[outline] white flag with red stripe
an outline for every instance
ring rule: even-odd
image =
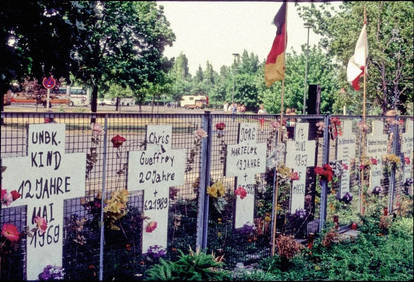
[[[360,90],[359,81],[360,77],[366,73],[366,61],[368,54],[368,46],[366,28],[366,24],[364,24],[358,39],[353,56],[349,60],[347,68],[347,81],[350,82],[355,90]]]

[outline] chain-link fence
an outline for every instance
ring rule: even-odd
[[[379,207],[402,213],[412,190],[412,117],[400,117],[384,120],[384,129],[373,130],[374,122],[383,117],[368,117],[365,124],[359,116],[286,116],[281,125],[279,115],[214,114],[119,114],[18,113],[2,113],[4,123],[1,128],[1,160],[28,156],[28,125],[48,123],[65,124],[65,154],[81,153],[86,155],[84,196],[66,199],[63,208],[63,245],[62,262],[68,279],[97,279],[102,272],[104,279],[128,277],[133,274],[139,279],[147,268],[163,257],[174,259],[183,251],[200,247],[217,255],[223,255],[227,267],[232,268],[238,263],[251,264],[271,254],[272,234],[292,234],[299,240],[319,230],[328,221],[338,220],[340,225],[347,225],[356,219],[362,208],[366,214]],[[151,208],[144,199],[147,188],[135,191],[128,187],[131,152],[142,152],[148,149],[148,128],[153,125],[171,125],[172,134],[171,147],[162,150],[185,150],[185,165],[181,169],[173,168],[185,174],[183,184],[165,188],[168,192],[168,220],[166,252],[161,249],[143,250],[142,239],[147,220],[146,211]],[[33,240],[26,236],[18,243],[17,248],[6,253],[2,250],[1,277],[7,279],[26,279],[26,240]],[[28,224],[27,206],[6,207],[2,198],[1,223],[14,224],[22,232]],[[231,159],[232,152],[239,144],[239,151],[249,147],[255,158],[234,164]],[[247,181],[248,175],[235,177],[234,171],[241,170],[250,171],[254,166],[264,169]],[[251,127],[256,128],[249,144],[243,147],[242,129]],[[20,168],[6,167],[4,174]],[[361,151],[363,142],[368,144],[366,153]],[[194,133],[199,129],[203,129],[207,136]],[[361,130],[367,131],[366,140],[362,139]],[[375,149],[387,154],[375,154],[370,151]],[[1,187],[5,189],[24,191],[14,187]],[[361,153],[369,156],[361,162]],[[103,211],[104,227],[100,222]],[[273,221],[278,228],[272,231]],[[255,150],[262,152],[260,157]],[[377,175],[369,176],[374,171]]]

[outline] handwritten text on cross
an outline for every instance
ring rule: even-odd
[[[185,156],[185,150],[175,150],[171,149],[172,137],[172,125],[148,125],[146,137],[146,151],[133,151],[129,152],[128,176],[128,191],[144,190],[144,215],[150,219],[143,222],[142,250],[145,254],[150,246],[156,245],[167,248],[168,222],[169,198],[169,187],[176,186],[184,184]],[[151,232],[146,232],[146,226],[149,221],[157,221],[157,227]]]
[[[48,264],[62,266],[63,209],[65,199],[85,196],[85,176],[86,154],[82,153],[76,153],[65,155],[65,124],[30,124],[28,130],[28,157],[7,158],[2,160],[7,169],[4,173],[2,185],[11,189],[17,188],[21,196],[11,206],[27,205],[27,224],[30,229],[35,225],[34,218],[38,216],[43,217],[47,220],[48,227],[45,233],[37,231],[33,237],[27,239],[27,280],[37,280],[44,267]]]
[[[304,209],[305,192],[306,180],[306,171],[307,167],[314,166],[315,160],[315,140],[308,141],[308,135],[309,125],[306,123],[297,123],[295,129],[295,140],[293,141],[291,140],[287,141],[287,147],[286,166],[293,169],[298,172],[299,178],[298,180],[293,181],[293,184],[291,194],[291,199],[290,210],[293,214],[297,209]]]
[[[343,135],[338,137],[337,142],[337,160],[341,161],[344,168],[341,178],[340,185],[340,196],[341,198],[349,191],[350,187],[350,170],[351,164],[350,166],[351,161],[355,156],[355,136],[352,132],[352,120],[343,120]]]
[[[254,215],[254,191],[255,175],[260,173],[264,173],[266,168],[266,144],[257,144],[257,125],[250,123],[241,123],[239,126],[239,133],[238,138],[239,144],[231,145],[227,147],[226,176],[233,176],[237,177],[236,181],[236,187],[241,187],[246,190],[247,194],[245,198],[241,199],[241,197],[237,196],[236,201],[235,228],[241,228],[244,224],[248,223],[252,224]]]

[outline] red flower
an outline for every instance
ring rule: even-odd
[[[119,135],[114,136],[111,140],[111,143],[112,141],[114,147],[117,148],[121,146],[126,140],[125,138]]]
[[[11,193],[13,200],[14,201],[21,197],[21,194],[15,190],[11,191]]]
[[[7,190],[5,189],[1,189],[1,200],[3,200],[7,194]]]
[[[146,232],[150,233],[154,231],[157,227],[157,222],[155,221],[151,221],[151,223],[150,221],[146,227]]]
[[[408,165],[410,164],[410,158],[408,157],[404,157],[405,164]]]
[[[377,165],[378,161],[374,158],[371,158],[370,160],[371,164],[376,165]]]
[[[299,180],[299,176],[298,172],[292,172],[290,176],[290,179],[293,181]]]
[[[224,122],[221,122],[216,124],[216,129],[219,130],[224,130],[226,126]]]
[[[16,242],[18,241],[20,237],[20,233],[18,231],[16,226],[12,224],[4,224],[2,228],[2,235],[12,242]]]
[[[342,164],[344,170],[348,170],[348,168],[349,168],[347,164],[343,163],[345,164]]]
[[[42,234],[46,231],[47,227],[47,223],[46,219],[42,217],[36,216],[34,220],[37,225],[37,226],[40,230],[41,231],[40,234]]]
[[[332,181],[333,177],[333,172],[332,167],[328,164],[326,164],[322,166],[324,167],[315,167],[314,171],[315,171],[316,174],[321,176],[323,178],[329,182]]]
[[[245,189],[241,186],[239,186],[235,191],[235,195],[239,195],[240,197],[240,199],[244,199],[247,195],[247,193]]]
[[[338,119],[340,118],[334,117],[332,118],[330,119],[332,120],[330,120],[332,124],[334,124],[336,126],[340,126],[341,125],[341,121]]]

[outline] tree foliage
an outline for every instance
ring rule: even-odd
[[[367,108],[369,113],[384,112],[389,109],[398,109],[404,114],[412,110],[413,92],[413,43],[414,33],[413,26],[414,2],[386,1],[379,2],[344,2],[335,13],[328,2],[317,8],[313,5],[309,7],[302,6],[298,8],[301,17],[312,25],[314,32],[324,37],[320,45],[330,54],[342,65],[340,78],[343,86],[347,88],[347,92],[355,96],[362,96],[361,92],[355,93],[346,82],[346,67],[349,59],[353,54],[356,42],[363,25],[363,11],[366,6],[368,43]],[[351,102],[357,102],[361,110],[361,99],[356,99]]]

